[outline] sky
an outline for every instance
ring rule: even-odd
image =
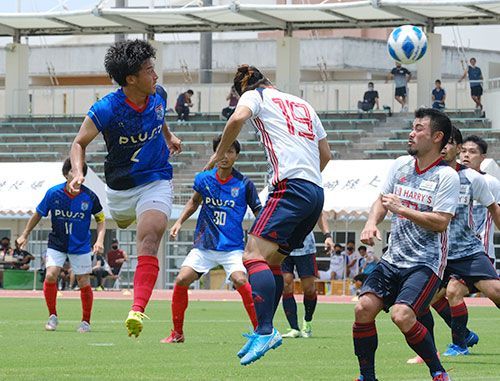
[[[453,30],[452,27],[444,27],[436,28],[436,32],[442,34],[443,45],[454,46],[460,35],[463,46],[466,50],[469,48],[492,50],[500,51],[500,25],[493,26],[464,26],[458,27]],[[0,12],[3,13],[17,12],[18,8],[23,12],[36,12],[54,10],[62,10],[62,6],[69,10],[90,9],[94,7],[101,1],[97,0],[0,0]],[[153,4],[157,6],[164,6],[170,4],[177,4],[190,2],[187,0],[128,0],[129,6],[148,5]],[[68,37],[56,37],[48,39],[49,43],[56,43],[66,41]],[[261,0],[240,0],[241,3],[268,3],[271,1]],[[116,0],[102,0],[106,6],[114,6]],[[31,37],[30,44],[39,44],[39,38]],[[214,3],[228,3],[230,0],[213,0]],[[0,39],[1,46],[10,41],[10,39]],[[255,34],[246,33],[250,38]],[[229,33],[225,33],[224,37],[229,37]],[[192,36],[197,39],[197,34]]]

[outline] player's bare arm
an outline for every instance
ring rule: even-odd
[[[328,142],[327,138],[326,137],[320,140],[319,140],[318,144],[320,155],[320,170],[323,171],[326,166],[331,159],[332,157],[330,148]]]
[[[104,251],[104,241],[106,228],[105,227],[105,217],[103,212],[102,211],[94,215],[94,217],[97,223],[97,236],[95,244],[94,242],[93,250],[94,254],[101,253],[105,252]]]
[[[190,199],[186,204],[179,218],[172,227],[170,231],[170,237],[175,239],[180,231],[182,225],[189,217],[195,213],[199,206],[202,202],[202,198],[201,194],[195,191]]]
[[[173,154],[178,154],[182,152],[182,141],[171,132],[167,124],[164,122],[162,130],[165,139],[168,147],[172,155]]]
[[[334,247],[334,243],[330,232],[327,218],[326,213],[322,212],[318,221],[318,225],[323,234],[325,238],[324,242],[325,248],[325,252],[330,255],[333,251]]]
[[[361,233],[361,242],[370,246],[374,246],[375,243],[374,238],[377,238],[380,242],[382,238],[377,225],[382,222],[386,215],[388,210],[383,204],[381,195],[373,204],[370,211],[368,219],[362,232]]]
[[[24,230],[20,236],[16,240],[16,242],[22,250],[25,248],[28,240],[29,235],[33,229],[34,229],[41,219],[42,217],[40,214],[35,211],[35,212],[29,220]]]
[[[78,193],[81,185],[85,179],[83,173],[83,165],[85,161],[85,155],[86,147],[95,139],[99,132],[94,123],[88,116],[86,116],[81,126],[79,131],[72,144],[70,152],[71,164],[73,178],[69,185],[69,191],[74,194]]]
[[[238,136],[246,120],[250,119],[252,115],[252,111],[248,107],[244,106],[238,106],[226,124],[223,132],[221,141],[215,153],[211,157],[204,170],[209,170],[213,168],[217,163],[223,159],[225,154],[229,149],[231,145]]]
[[[426,229],[437,232],[444,232],[447,228],[450,221],[453,216],[452,214],[443,212],[423,212],[412,209],[402,205],[401,200],[399,197],[393,194],[382,195],[382,202],[383,206],[392,212],[408,219],[418,225]]]
[[[489,212],[492,216],[497,229],[500,229],[500,205],[496,203],[494,203],[487,207],[487,208]]]

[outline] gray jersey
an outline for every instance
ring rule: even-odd
[[[314,233],[311,231],[306,237],[304,241],[304,247],[300,249],[296,249],[292,251],[289,255],[292,256],[302,256],[310,254],[316,254],[316,244],[314,236]]]
[[[493,219],[486,207],[476,202],[474,202],[473,215],[477,233],[480,237],[487,255],[493,260],[495,260],[495,254],[493,238],[494,232]],[[500,182],[497,178],[485,173],[481,173],[488,184],[489,189],[496,201],[496,202],[500,204]]]
[[[410,156],[404,156],[395,160],[390,170],[386,181],[381,190],[383,195],[393,193],[400,198],[404,206],[422,212],[442,212],[454,215],[458,202],[460,183],[458,175],[455,170],[448,166],[445,162],[438,160],[426,169],[420,170],[416,163],[416,159]],[[388,249],[382,258],[388,262],[400,268],[409,268],[420,265],[424,265],[428,267],[441,278],[446,264],[448,245],[448,230],[442,233],[428,230],[397,214],[393,214]]]
[[[484,253],[485,250],[481,240],[477,234],[473,216],[473,207],[474,201],[485,208],[495,202],[495,200],[489,189],[488,184],[485,179],[481,174],[474,170],[459,164],[457,167],[460,180],[460,189],[459,202],[449,228],[449,249],[448,258],[449,260],[462,258],[479,253]]]

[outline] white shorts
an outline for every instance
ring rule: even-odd
[[[63,267],[67,257],[68,258],[72,269],[75,275],[81,275],[90,274],[92,271],[92,253],[90,252],[86,254],[69,254],[65,253],[49,248],[48,247],[46,254],[46,267],[56,266],[57,267]]]
[[[173,186],[171,180],[159,180],[125,190],[114,190],[106,187],[107,202],[112,218],[117,222],[120,227],[126,227],[136,220],[137,217],[147,210],[157,210],[164,213],[170,219],[173,200]]]
[[[243,254],[243,250],[227,251],[203,250],[194,248],[189,252],[181,267],[189,267],[199,273],[206,273],[211,269],[219,265],[223,266],[228,278],[233,272],[240,271],[246,273],[246,270],[243,264],[242,258]]]

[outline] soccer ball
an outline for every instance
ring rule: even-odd
[[[390,56],[396,61],[406,64],[410,64],[416,62],[424,56],[427,49],[427,39],[425,33],[418,27],[411,25],[404,25],[394,29],[390,35],[387,42],[387,46]]]

